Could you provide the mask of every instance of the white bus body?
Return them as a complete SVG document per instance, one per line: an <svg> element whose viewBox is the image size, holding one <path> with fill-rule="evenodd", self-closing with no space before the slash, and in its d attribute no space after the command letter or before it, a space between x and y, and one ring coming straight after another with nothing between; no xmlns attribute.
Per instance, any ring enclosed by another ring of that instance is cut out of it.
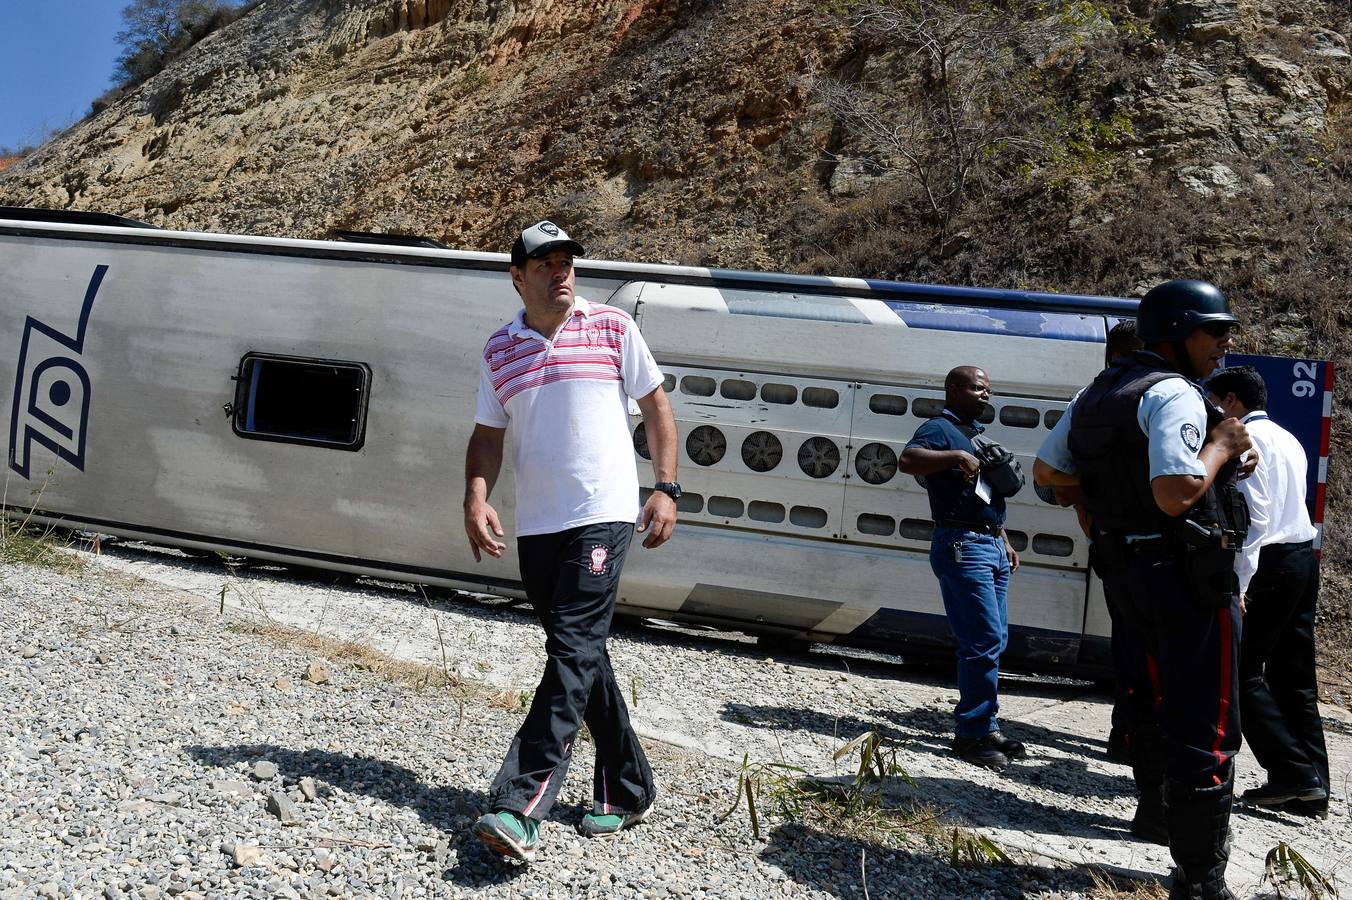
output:
<svg viewBox="0 0 1352 900"><path fill-rule="evenodd" d="M463 450L472 427L479 358L486 337L519 309L504 255L385 245L255 238L5 217L0 211L0 389L11 430L4 500L12 512L36 508L37 521L253 557L495 593L520 593L511 533L513 485L507 470L493 495L510 533L505 558L474 563L462 530ZM918 425L941 406L943 375L956 364L980 365L995 389L988 433L1016 453L1028 473L1038 446L1066 402L1102 365L1106 328L1132 301L578 260L578 293L632 313L663 370L679 430L682 514L675 538L661 551L631 553L622 584L620 611L816 641L837 641L901 652L934 652L952 646L927 552L930 515L924 491L894 461ZM1024 561L1010 588L1008 664L1062 671L1107 671L1108 620L1073 512L1040 503L1030 485L1009 502L1008 527ZM316 419L351 420L352 431L296 443L287 415L313 430ZM652 479L637 436L635 457L642 482Z"/></svg>

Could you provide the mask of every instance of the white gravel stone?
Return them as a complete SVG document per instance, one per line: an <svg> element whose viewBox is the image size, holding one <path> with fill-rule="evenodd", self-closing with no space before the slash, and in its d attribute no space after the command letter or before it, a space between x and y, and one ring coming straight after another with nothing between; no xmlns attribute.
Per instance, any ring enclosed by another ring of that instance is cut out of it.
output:
<svg viewBox="0 0 1352 900"><path fill-rule="evenodd" d="M591 751L580 743L534 866L519 871L490 854L467 835L523 711L489 700L495 693L533 689L542 663L540 634L527 609L493 598L421 595L402 586L300 579L272 569L230 569L153 548L107 545L84 573L64 574L22 566L0 567L0 596L14 659L23 647L58 647L0 670L0 896L60 896L164 896L284 896L821 898L862 898L861 853L870 897L1084 897L1093 888L1083 863L1161 876L1170 869L1167 851L1126 837L1132 807L1129 771L1103 758L1107 699L1077 683L1018 677L1003 680L1004 730L1029 744L1031 758L1000 776L956 762L947 752L954 689L948 679L861 654L768 658L748 639L663 626L616 625L610 654L654 768L660 802L650 822L605 841L588 841L574 829L590 802ZM1014 856L1015 866L954 868L924 845L889 847L836 834L821 822L789 823L763 804L764 841L752 839L743 808L727 819L742 760L790 765L822 778L846 774L851 761L832 762L833 751L867 729L891 739L915 787L895 778L882 785L887 805L929 804L941 822L966 824L993 838ZM1351 728L1331 718L1328 735L1337 791L1330 819L1314 822L1237 810L1230 884L1242 897L1257 891L1265 851L1283 839L1341 881L1338 861L1352 854L1346 800ZM251 622L357 641L402 658L473 679L469 690L406 687L338 659L324 661L330 684L305 683L289 693L274 688L280 672L304 672L316 653L249 634ZM286 828L265 808L272 792L309 798L299 823ZM1242 754L1238 790L1261 783L1262 771ZM229 583L226 615L218 615L221 584Z"/></svg>

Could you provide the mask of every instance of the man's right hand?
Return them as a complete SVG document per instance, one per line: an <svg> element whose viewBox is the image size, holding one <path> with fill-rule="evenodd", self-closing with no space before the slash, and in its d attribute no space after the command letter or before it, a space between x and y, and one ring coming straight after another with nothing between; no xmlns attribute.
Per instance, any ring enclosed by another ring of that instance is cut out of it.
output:
<svg viewBox="0 0 1352 900"><path fill-rule="evenodd" d="M957 458L957 467L961 469L965 477L969 479L975 478L980 472L980 463L972 453L961 450L956 450Z"/></svg>
<svg viewBox="0 0 1352 900"><path fill-rule="evenodd" d="M1210 438L1226 455L1229 460L1237 458L1253 447L1252 442L1245 425L1236 418L1231 417L1223 420L1211 431Z"/></svg>
<svg viewBox="0 0 1352 900"><path fill-rule="evenodd" d="M497 512L486 502L478 502L465 508L465 528L475 561L482 561L481 551L499 559L507 546L496 539L504 535Z"/></svg>

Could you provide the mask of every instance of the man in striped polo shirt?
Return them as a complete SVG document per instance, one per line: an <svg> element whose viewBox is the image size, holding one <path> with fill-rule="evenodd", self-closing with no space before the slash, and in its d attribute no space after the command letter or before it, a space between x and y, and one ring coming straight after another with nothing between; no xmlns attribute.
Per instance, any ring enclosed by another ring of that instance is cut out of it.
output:
<svg viewBox="0 0 1352 900"><path fill-rule="evenodd" d="M621 568L637 521L645 548L656 548L669 538L676 521L676 425L662 386L663 377L634 321L624 311L575 296L573 261L584 249L553 222L542 221L523 231L513 244L510 275L524 305L514 320L491 335L483 352L474 431L466 452L465 528L475 557L502 555L504 531L488 497L499 474L507 435L511 433L519 564L524 588L546 633L546 666L529 711L489 792L492 811L478 819L473 831L490 849L529 862L538 846L538 823L548 815L566 774L576 734L585 721L595 743L594 808L582 819L581 830L588 836L610 835L645 819L654 797L651 771L628 716L606 649ZM627 417L630 397L642 411L655 477L654 490L640 511L638 481Z"/></svg>

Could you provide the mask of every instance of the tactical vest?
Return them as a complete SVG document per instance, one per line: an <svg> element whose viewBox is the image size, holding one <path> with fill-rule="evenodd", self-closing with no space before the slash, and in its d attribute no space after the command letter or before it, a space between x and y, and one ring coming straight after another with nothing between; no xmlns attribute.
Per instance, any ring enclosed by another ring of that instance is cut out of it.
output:
<svg viewBox="0 0 1352 900"><path fill-rule="evenodd" d="M1086 508L1095 526L1105 532L1120 534L1166 534L1190 540L1196 530L1187 523L1226 533L1222 544L1241 543L1248 524L1247 505L1235 486L1238 460L1227 461L1203 497L1180 517L1171 517L1158 508L1151 489L1148 438L1137 422L1137 409L1142 396L1152 386L1166 379L1185 377L1162 367L1159 356L1141 351L1124 356L1103 371L1074 402L1068 445L1079 477ZM1207 401L1207 435L1224 417L1221 411Z"/></svg>

